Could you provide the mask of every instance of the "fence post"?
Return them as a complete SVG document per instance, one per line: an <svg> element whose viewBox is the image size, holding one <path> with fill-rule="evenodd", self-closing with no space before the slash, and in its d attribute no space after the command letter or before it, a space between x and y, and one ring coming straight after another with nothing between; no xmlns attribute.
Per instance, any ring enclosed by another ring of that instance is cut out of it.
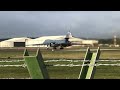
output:
<svg viewBox="0 0 120 90"><path fill-rule="evenodd" d="M100 55L100 49L98 46L97 52L91 52L89 47L88 47L84 60L82 66L79 76L78 80L79 79L93 79L94 77L95 72L96 68L95 63L96 65L96 60L98 60ZM86 67L85 64L88 64Z"/></svg>
<svg viewBox="0 0 120 90"><path fill-rule="evenodd" d="M28 71L32 79L49 79L49 77L46 66L45 66L41 53L39 48L37 51L36 56L29 56L29 54L27 50L28 49L25 49L24 53L23 57L24 55L24 59L28 69Z"/></svg>
<svg viewBox="0 0 120 90"><path fill-rule="evenodd" d="M85 56L81 69L79 76L78 80L79 79L85 79L86 75L88 71L88 66L84 66L85 64L89 64L89 60L91 59L92 54L89 47L88 46Z"/></svg>

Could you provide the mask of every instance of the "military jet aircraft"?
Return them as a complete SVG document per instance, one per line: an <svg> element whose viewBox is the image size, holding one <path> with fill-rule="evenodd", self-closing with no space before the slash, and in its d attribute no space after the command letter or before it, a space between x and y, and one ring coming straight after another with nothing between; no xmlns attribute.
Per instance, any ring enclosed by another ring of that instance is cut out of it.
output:
<svg viewBox="0 0 120 90"><path fill-rule="evenodd" d="M98 44L98 40L86 40L78 38L77 38L73 36L72 35L70 32L70 30L66 35L56 36L43 36L35 39L31 39L26 41L26 47L38 47L46 45L48 50L50 46L51 48L52 46L53 50L58 48L56 47L60 47L60 49L64 49L64 47L67 47L75 45L87 45L85 46L89 45L93 46Z"/></svg>
<svg viewBox="0 0 120 90"><path fill-rule="evenodd" d="M53 47L53 49L57 49L57 47L60 47L60 49L64 49L64 47L67 47L72 45L70 41L69 42L69 38L73 37L72 36L70 32L68 32L67 35L61 36L47 36L39 37L39 38L26 41L26 46L32 47L33 45L33 47L37 46L37 47L41 45L47 45L47 49L49 49L49 47Z"/></svg>
<svg viewBox="0 0 120 90"><path fill-rule="evenodd" d="M58 48L56 47L60 47L60 49L64 49L64 47L67 47L75 45L89 45L93 46L97 44L99 42L96 40L86 40L78 38L77 38L73 36L72 35L70 32L70 30L66 35L56 36L43 36L35 39L31 39L26 41L26 47L39 47L43 45L43 46L46 45L48 50L50 46L51 48L52 46L53 50Z"/></svg>

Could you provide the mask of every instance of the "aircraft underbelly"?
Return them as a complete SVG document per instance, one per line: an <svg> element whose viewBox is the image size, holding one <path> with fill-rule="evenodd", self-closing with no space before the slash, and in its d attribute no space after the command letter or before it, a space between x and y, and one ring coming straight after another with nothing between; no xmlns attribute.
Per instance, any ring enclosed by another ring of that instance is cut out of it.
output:
<svg viewBox="0 0 120 90"><path fill-rule="evenodd" d="M63 40L45 40L43 44L48 44L53 43L58 44L65 43L65 41Z"/></svg>

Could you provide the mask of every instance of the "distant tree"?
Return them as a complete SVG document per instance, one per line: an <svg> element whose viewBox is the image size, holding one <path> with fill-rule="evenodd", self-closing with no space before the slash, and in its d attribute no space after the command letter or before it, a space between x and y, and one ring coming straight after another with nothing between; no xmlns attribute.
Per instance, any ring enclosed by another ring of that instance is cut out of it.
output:
<svg viewBox="0 0 120 90"><path fill-rule="evenodd" d="M113 44L113 40L111 39L99 39L98 42L99 40L99 44Z"/></svg>
<svg viewBox="0 0 120 90"><path fill-rule="evenodd" d="M99 39L98 42L99 40L99 44L114 44L114 39ZM118 41L116 43L120 45L120 39L119 38L115 39Z"/></svg>

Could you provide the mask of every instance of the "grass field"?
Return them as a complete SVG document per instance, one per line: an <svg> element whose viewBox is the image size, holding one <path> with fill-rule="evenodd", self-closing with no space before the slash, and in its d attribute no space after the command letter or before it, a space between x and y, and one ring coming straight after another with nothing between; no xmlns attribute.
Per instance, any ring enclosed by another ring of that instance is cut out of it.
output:
<svg viewBox="0 0 120 90"><path fill-rule="evenodd" d="M68 50L72 50L74 49L72 48L63 50L57 50L53 51L44 49L41 49L41 52L44 59L83 59L86 52L86 50L88 48L80 48L76 47L78 48L74 48L76 50L85 49L85 51L66 51ZM12 58L23 59L23 56L24 48L22 49L16 49L10 48L12 49L0 49L0 58ZM111 51L105 50L107 51L101 51L100 59L120 59L120 50L109 50ZM28 50L30 55L35 55L37 50L37 48L30 49L30 47ZM120 49L120 48L111 48L113 49ZM109 49L110 49L110 48L106 48ZM95 49L97 49L96 47ZM102 47L101 49L103 49Z"/></svg>
<svg viewBox="0 0 120 90"><path fill-rule="evenodd" d="M66 51L69 50L74 50L72 49L58 50L51 52L53 51L49 50L41 49L41 52L44 60L57 60L62 59L77 60L84 59L85 53L87 52L83 51ZM81 71L81 66L75 67L59 67L61 66L55 67L51 66L47 66L47 68L49 75L51 79L77 79L79 75L80 69ZM28 71L26 67L0 67L0 78L12 78L19 79L26 78L30 78ZM96 72L94 78L97 79L120 79L120 66L99 66L96 68ZM7 58L7 61L15 60L19 60L19 59L23 60L23 55L24 49L15 49L11 48L13 49L0 49L0 61L2 60L5 61ZM120 51L116 50L112 50L114 51L101 51L100 59L120 59ZM82 62L71 62L63 61L65 62L60 61L62 62L45 62L46 65L63 64L82 64ZM0 62L0 66L1 65L19 65L24 64L24 61L20 61L20 62ZM37 49L28 49L30 55L35 55ZM108 61L104 62L97 62L100 63L106 63L113 64L120 63L120 62L111 62ZM73 48L76 49L82 49L80 48ZM120 49L119 47L118 49Z"/></svg>
<svg viewBox="0 0 120 90"><path fill-rule="evenodd" d="M81 67L82 66L76 67L59 67L59 66L57 67L47 66L47 68L49 75L51 79L76 79L78 78ZM26 67L25 68L23 67L0 67L0 78L12 78L19 79L30 78L28 71ZM96 72L94 78L97 79L120 79L120 67L118 66L113 66L115 67L109 66L99 66L96 68ZM13 65L18 64L16 65L24 64L24 61L20 62L14 62L0 63L0 65ZM71 64L71 62L46 62L48 63L45 62L46 65L64 64ZM72 62L74 64L80 64L83 62ZM107 61L104 63L108 63ZM116 63L120 63L120 62L116 62ZM100 61L99 63L101 63Z"/></svg>

